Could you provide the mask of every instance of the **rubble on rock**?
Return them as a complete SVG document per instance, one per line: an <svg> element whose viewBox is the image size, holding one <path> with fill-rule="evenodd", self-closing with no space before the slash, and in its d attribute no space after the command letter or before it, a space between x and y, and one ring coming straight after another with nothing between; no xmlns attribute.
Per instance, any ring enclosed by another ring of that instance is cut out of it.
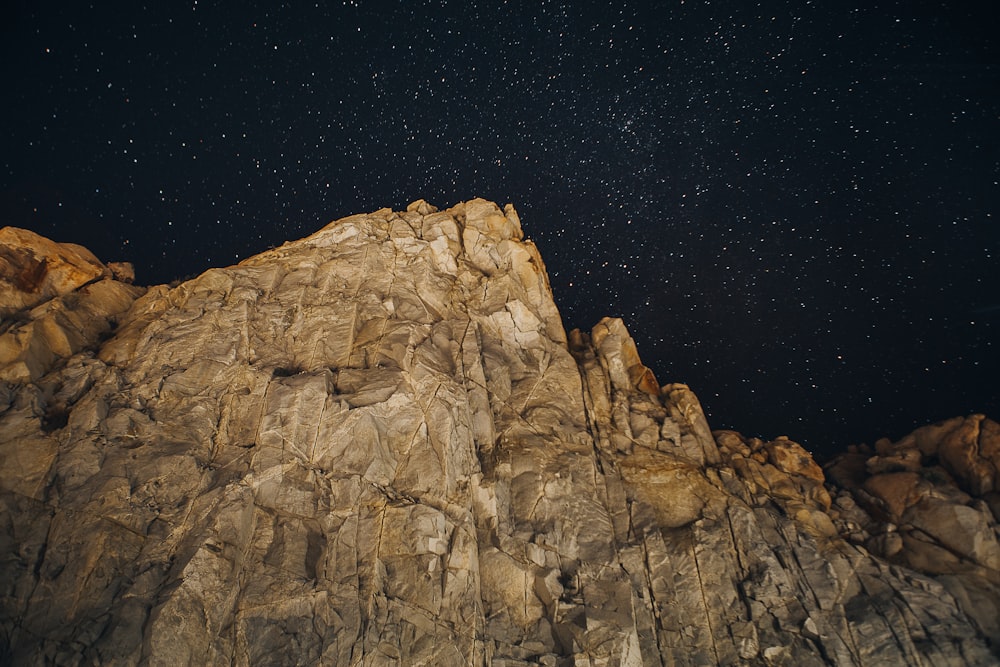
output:
<svg viewBox="0 0 1000 667"><path fill-rule="evenodd" d="M485 665L994 665L996 633L996 424L977 416L916 434L874 454L855 450L823 472L804 449L786 438L766 442L710 429L696 397L685 384L658 385L620 319L603 319L590 333L564 332L541 258L512 208L474 199L441 212L421 200L399 213L387 209L339 220L308 237L171 287L136 288L80 250L86 270L76 280L49 279L30 266L81 265L57 244L5 229L3 257L33 258L2 263L4 323L0 336L0 660L17 664L199 665L204 664Z"/></svg>

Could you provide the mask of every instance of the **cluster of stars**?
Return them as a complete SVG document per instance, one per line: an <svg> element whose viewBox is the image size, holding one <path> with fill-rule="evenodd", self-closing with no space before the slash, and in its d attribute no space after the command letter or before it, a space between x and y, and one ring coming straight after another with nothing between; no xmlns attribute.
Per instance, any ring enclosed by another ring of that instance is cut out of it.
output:
<svg viewBox="0 0 1000 667"><path fill-rule="evenodd" d="M143 282L168 282L305 235L336 217L425 198L442 207L477 196L516 204L528 233L541 247L567 327L589 327L605 315L623 316L660 381L687 381L701 395L712 424L766 437L786 434L817 450L833 450L967 411L997 411L998 233L993 217L1000 197L997 175L998 53L984 16L936 8L818 3L606 3L547 0L528 8L439 1L285 4L239 12L209 4L105 9L101 5L15 11L1 46L8 81L0 156L0 202L5 222L88 245L102 258L132 260Z"/></svg>

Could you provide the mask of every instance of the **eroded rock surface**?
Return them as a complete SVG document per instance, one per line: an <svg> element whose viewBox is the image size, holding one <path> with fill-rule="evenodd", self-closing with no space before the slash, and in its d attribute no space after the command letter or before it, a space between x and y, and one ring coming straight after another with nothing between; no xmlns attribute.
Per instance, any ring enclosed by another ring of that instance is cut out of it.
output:
<svg viewBox="0 0 1000 667"><path fill-rule="evenodd" d="M115 293L74 329L68 315L57 323L80 341L28 359L23 352L0 358L0 645L3 659L17 664L234 665L937 665L996 664L979 611L992 599L923 566L887 556L862 540L844 538L847 521L876 521L849 490L830 489L809 453L787 438L765 443L729 431L712 434L696 397L684 384L659 385L620 320L604 319L590 333L564 332L541 259L513 209L474 199L441 212L420 200L401 213L387 210L340 219L311 236L181 284L140 290L108 277ZM17 306L22 351L46 330L44 305ZM988 545L970 551L977 568L993 567ZM86 282L52 299L88 301ZM964 526L981 521L948 505ZM971 475L981 494L986 476Z"/></svg>
<svg viewBox="0 0 1000 667"><path fill-rule="evenodd" d="M874 449L856 446L827 466L832 479L851 493L845 499L850 511L843 513L847 536L888 560L931 575L943 584L996 647L1000 642L1000 531L996 518L1000 512L998 480L1000 467L1000 425L980 414L922 427L894 444L886 439L876 442Z"/></svg>

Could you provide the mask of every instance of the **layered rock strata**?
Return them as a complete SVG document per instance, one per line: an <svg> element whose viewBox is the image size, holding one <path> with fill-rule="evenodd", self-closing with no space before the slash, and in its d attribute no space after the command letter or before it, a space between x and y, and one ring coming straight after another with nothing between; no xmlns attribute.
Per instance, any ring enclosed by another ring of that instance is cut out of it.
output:
<svg viewBox="0 0 1000 667"><path fill-rule="evenodd" d="M878 520L853 497L867 483L858 476L834 489L805 450L785 438L765 443L730 432L711 432L695 395L683 384L658 385L620 320L604 319L589 334L564 332L540 255L524 237L515 209L474 199L441 212L420 200L401 213L385 209L336 221L311 236L180 284L139 289L117 279L98 262L79 285L7 279L0 347L0 660L17 664L268 665L965 665L995 664L981 598L961 600L962 590L918 560L897 558L849 532ZM976 577L997 569L988 546L972 552ZM964 507L975 506L987 530L996 523L969 495ZM924 530L915 510L897 522ZM7 255L46 254L30 245Z"/></svg>

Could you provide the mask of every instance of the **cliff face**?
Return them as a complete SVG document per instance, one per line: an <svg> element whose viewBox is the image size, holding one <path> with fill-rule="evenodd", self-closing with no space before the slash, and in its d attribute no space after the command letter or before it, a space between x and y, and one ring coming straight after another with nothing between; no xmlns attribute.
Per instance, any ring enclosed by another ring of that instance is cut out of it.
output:
<svg viewBox="0 0 1000 667"><path fill-rule="evenodd" d="M997 425L980 417L949 464L938 433L873 452L852 451L826 475L802 448L785 438L766 443L731 432L711 432L694 394L683 384L658 385L620 320L605 319L589 334L564 332L537 249L524 239L516 211L476 199L440 212L421 200L400 213L383 210L337 221L309 237L178 285L135 288L80 248L0 235L4 326L0 327L0 659L17 664L203 665L938 665L995 664L998 557L994 511L1000 440ZM893 455L910 456L907 470L878 466Z"/></svg>

